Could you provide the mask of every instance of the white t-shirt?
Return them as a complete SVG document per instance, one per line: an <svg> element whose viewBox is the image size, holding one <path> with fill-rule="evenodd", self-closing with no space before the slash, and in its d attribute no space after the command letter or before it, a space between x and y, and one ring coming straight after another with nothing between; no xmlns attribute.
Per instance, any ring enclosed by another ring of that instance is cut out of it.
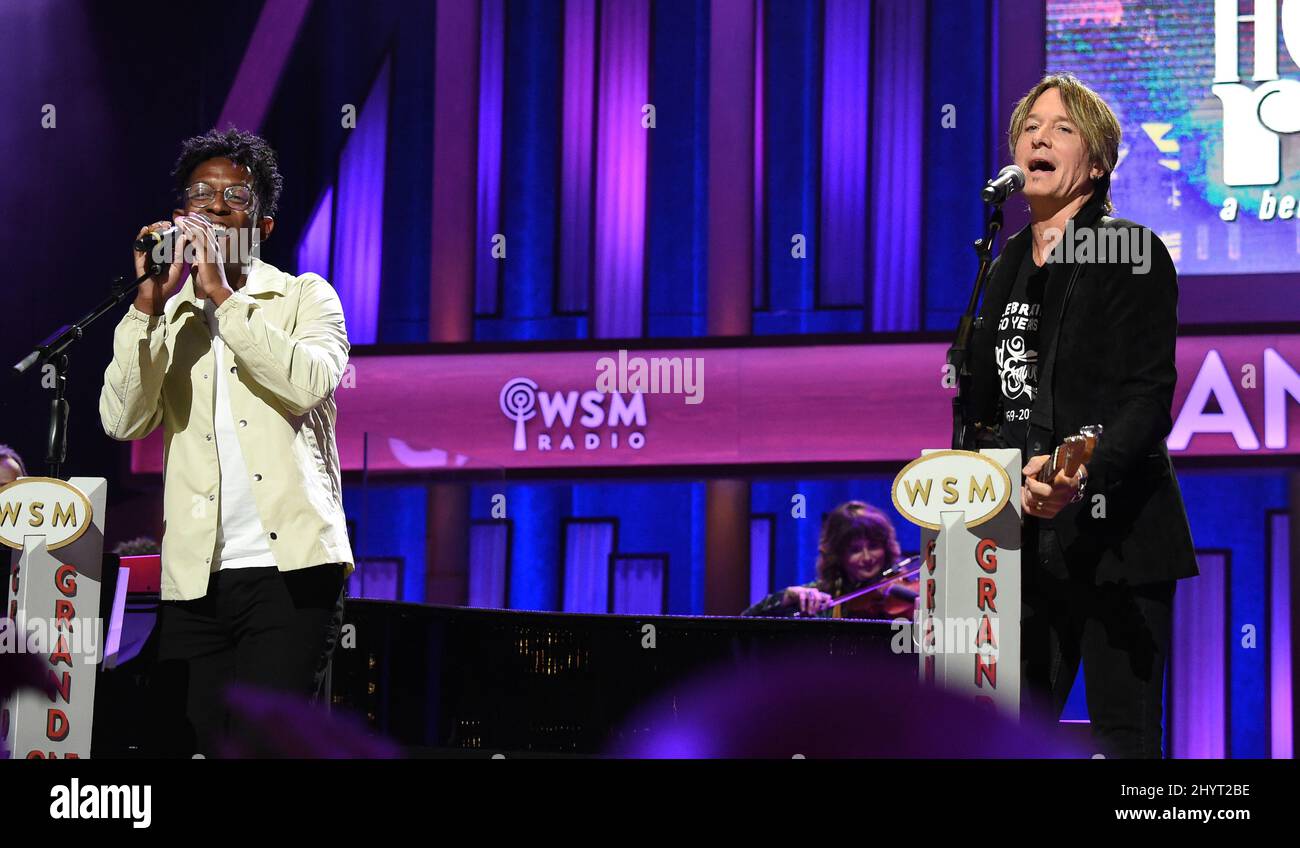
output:
<svg viewBox="0 0 1300 848"><path fill-rule="evenodd" d="M256 567L276 567L276 562L254 501L248 470L238 441L237 430L241 425L233 419L229 395L229 380L232 376L225 364L225 344L219 333L214 302L207 298L204 302L205 314L212 335L215 366L215 385L214 424L220 470L219 524L213 570Z"/></svg>

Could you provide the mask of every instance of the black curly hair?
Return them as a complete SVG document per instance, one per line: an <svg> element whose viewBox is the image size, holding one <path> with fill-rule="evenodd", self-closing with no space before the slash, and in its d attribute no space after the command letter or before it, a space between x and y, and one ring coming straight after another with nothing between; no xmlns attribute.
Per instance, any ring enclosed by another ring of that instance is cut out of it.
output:
<svg viewBox="0 0 1300 848"><path fill-rule="evenodd" d="M284 181L278 169L276 153L266 141L255 134L231 127L225 130L214 129L184 141L172 173L178 195L183 198L190 174L203 162L216 158L226 158L237 164L248 168L251 173L252 187L260 207L260 216L274 217Z"/></svg>

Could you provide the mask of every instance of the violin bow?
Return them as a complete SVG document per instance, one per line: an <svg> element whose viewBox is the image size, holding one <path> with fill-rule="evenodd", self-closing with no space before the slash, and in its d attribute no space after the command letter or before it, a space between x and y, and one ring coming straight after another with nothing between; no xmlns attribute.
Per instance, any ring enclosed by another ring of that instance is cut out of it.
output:
<svg viewBox="0 0 1300 848"><path fill-rule="evenodd" d="M879 582L859 589L833 600L823 609L829 609L878 590L883 589L897 582L908 578L919 572L922 564L920 555L916 555L900 561L883 574Z"/></svg>

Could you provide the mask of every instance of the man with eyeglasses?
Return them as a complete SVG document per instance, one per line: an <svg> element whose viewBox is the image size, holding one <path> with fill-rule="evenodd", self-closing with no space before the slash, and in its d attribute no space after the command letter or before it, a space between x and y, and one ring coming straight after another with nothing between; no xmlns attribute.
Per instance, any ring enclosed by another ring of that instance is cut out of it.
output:
<svg viewBox="0 0 1300 848"><path fill-rule="evenodd" d="M142 228L136 237L175 227L174 252L160 274L146 280L117 328L100 400L101 421L108 435L119 440L142 439L161 424L165 441L163 568L159 622L159 666L174 672L175 695L185 683L185 717L194 737L176 740L180 753L220 754L223 737L234 736L246 751L256 731L226 709L225 690L232 683L316 698L340 628L344 583L353 566L342 502L333 395L346 366L349 348L340 299L317 273L288 274L258 259L256 246L272 234L282 181L273 150L258 136L229 128L186 140L173 173L180 203L171 218ZM143 275L150 257L136 251L135 270Z"/></svg>

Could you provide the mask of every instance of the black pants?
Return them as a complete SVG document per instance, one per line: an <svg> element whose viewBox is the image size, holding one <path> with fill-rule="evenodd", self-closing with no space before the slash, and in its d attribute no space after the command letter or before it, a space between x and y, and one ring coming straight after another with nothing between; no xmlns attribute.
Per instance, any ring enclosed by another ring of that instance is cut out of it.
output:
<svg viewBox="0 0 1300 848"><path fill-rule="evenodd" d="M328 564L287 572L271 567L224 570L211 575L206 596L195 600L165 602L160 606L158 663L164 680L163 695L175 712L183 712L185 719L164 731L170 753L215 755L225 737L238 741L249 736L240 716L232 716L225 699L226 688L234 683L301 697L305 706L315 700L321 691L328 662L341 630L344 590L344 564Z"/></svg>
<svg viewBox="0 0 1300 848"><path fill-rule="evenodd" d="M1171 638L1174 580L1135 587L1111 583L1100 585L1067 574L1059 541L1052 530L1034 522L1037 532L1026 534L1026 553L1037 550L1037 561L1026 555L1022 591L1022 701L1026 709L1056 720L1061 715L1081 661L1094 749L1109 758L1158 758L1163 756L1162 717L1164 677Z"/></svg>

